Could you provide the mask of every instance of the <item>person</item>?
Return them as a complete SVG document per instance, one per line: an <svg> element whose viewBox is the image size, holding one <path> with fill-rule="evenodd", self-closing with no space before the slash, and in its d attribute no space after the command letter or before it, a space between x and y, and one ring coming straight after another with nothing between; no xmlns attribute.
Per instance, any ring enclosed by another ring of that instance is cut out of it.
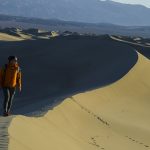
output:
<svg viewBox="0 0 150 150"><path fill-rule="evenodd" d="M8 59L8 63L1 67L0 70L0 87L2 88L4 96L3 109L3 116L8 116L10 115L10 111L13 99L15 95L16 89L17 85L18 86L20 93L21 91L21 69L18 63L18 60L16 56L9 56Z"/></svg>

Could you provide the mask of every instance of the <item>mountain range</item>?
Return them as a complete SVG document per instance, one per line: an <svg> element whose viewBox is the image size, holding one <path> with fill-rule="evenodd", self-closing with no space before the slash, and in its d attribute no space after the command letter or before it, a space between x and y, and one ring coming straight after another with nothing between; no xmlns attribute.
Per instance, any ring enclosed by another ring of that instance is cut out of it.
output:
<svg viewBox="0 0 150 150"><path fill-rule="evenodd" d="M69 21L83 22L92 23L108 23L120 25L133 26L149 26L150 24L150 20L148 19L150 15L150 8L141 5L137 5L125 4L116 2L109 0L104 1L98 0L22 0L1 0L0 7L0 13L3 14L28 17L35 17L47 19L59 19Z"/></svg>

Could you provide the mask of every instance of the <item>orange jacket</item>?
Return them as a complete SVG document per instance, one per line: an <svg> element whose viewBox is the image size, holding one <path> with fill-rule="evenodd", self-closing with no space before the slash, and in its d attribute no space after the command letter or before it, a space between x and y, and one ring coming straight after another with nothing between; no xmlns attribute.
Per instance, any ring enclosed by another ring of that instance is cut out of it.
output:
<svg viewBox="0 0 150 150"><path fill-rule="evenodd" d="M18 86L21 90L21 70L18 64L14 65L13 65L9 63L8 63L6 68L5 70L5 66L0 69L0 86L3 87L16 87L17 84Z"/></svg>

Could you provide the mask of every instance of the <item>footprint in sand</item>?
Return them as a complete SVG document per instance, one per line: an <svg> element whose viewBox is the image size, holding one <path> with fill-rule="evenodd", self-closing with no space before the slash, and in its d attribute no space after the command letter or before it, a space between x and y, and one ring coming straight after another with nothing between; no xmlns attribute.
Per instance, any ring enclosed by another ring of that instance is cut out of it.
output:
<svg viewBox="0 0 150 150"><path fill-rule="evenodd" d="M130 140L131 140L136 143L142 145L147 148L149 147L149 146L139 141L127 136L124 137L126 137Z"/></svg>
<svg viewBox="0 0 150 150"><path fill-rule="evenodd" d="M75 103L81 107L81 109L82 109L90 114L99 120L106 125L109 126L109 124L105 121L102 119L97 115L88 109L83 106L79 103L72 97L70 97Z"/></svg>
<svg viewBox="0 0 150 150"><path fill-rule="evenodd" d="M105 150L104 149L106 148L101 147L98 143L97 145L96 138L100 136L97 136L89 138L91 139L91 142L88 143L90 144L97 147L98 148Z"/></svg>
<svg viewBox="0 0 150 150"><path fill-rule="evenodd" d="M142 144L144 143L140 143L138 144Z"/></svg>
<svg viewBox="0 0 150 150"><path fill-rule="evenodd" d="M146 147L150 147L148 145L144 145Z"/></svg>

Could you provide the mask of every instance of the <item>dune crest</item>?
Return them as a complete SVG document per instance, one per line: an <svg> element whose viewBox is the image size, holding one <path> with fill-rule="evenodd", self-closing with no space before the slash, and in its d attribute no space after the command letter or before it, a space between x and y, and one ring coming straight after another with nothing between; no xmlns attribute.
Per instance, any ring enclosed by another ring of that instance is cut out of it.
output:
<svg viewBox="0 0 150 150"><path fill-rule="evenodd" d="M90 150L103 149L120 150L134 150L132 149L141 150L150 149L150 122L149 117L150 91L149 93L150 85L150 61L139 53L139 58L137 64L122 78L116 82L108 86L94 90L78 94L64 100L61 104L57 106L42 117L37 118L21 116L21 115L15 117L12 121L10 126L8 130L10 136L9 143L9 150L13 150L22 149L20 150L34 149L38 150L45 149L53 149L58 150L62 149L81 150L85 149Z"/></svg>

